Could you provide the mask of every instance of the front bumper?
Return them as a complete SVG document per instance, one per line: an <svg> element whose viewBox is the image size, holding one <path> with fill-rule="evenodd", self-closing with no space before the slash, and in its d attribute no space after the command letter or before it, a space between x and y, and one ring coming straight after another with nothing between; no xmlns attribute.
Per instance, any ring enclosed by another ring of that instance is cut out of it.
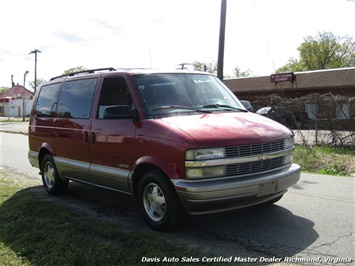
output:
<svg viewBox="0 0 355 266"><path fill-rule="evenodd" d="M272 200L285 194L288 188L297 183L300 178L301 168L298 164L293 164L278 170L265 173L259 173L254 175L219 178L214 178L202 180L188 180L184 179L172 180L178 195L186 211L190 214L203 214L230 210L255 205Z"/></svg>

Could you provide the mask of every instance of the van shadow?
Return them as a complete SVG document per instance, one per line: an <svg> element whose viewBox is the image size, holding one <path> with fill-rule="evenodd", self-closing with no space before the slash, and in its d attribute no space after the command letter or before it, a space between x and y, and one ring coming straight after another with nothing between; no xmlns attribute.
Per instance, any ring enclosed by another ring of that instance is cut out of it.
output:
<svg viewBox="0 0 355 266"><path fill-rule="evenodd" d="M197 230L202 231L216 241L226 242L226 246L236 244L236 248L243 246L245 251L254 252L267 256L284 257L293 256L305 250L320 237L314 229L314 223L308 219L295 215L289 210L279 205L263 205L216 214L197 216L192 216L182 229L181 233L186 234L192 230ZM236 252L232 249L226 251L225 256L237 256Z"/></svg>
<svg viewBox="0 0 355 266"><path fill-rule="evenodd" d="M173 242L178 241L185 245L192 246L209 251L216 251L216 242L227 244L222 250L218 250L222 255L230 256L236 255L234 248L242 248L238 251L254 252L268 255L281 257L286 256L292 256L306 249L320 237L314 229L314 224L312 221L294 214L289 210L277 204L272 205L264 205L232 211L207 215L197 216L186 215L181 227L168 234L164 233L160 233L164 238ZM68 198L72 197L76 203L81 202L80 205L88 206L89 202L95 204L90 207L92 215L105 219L111 219L111 221L119 221L127 230L150 231L137 209L137 205L131 196L116 192L72 182L66 197Z"/></svg>
<svg viewBox="0 0 355 266"><path fill-rule="evenodd" d="M284 256L292 256L308 248L319 236L314 229L314 223L308 219L295 215L290 211L278 205L255 207L211 215L193 216L186 216L183 225L171 233L157 233L167 241L184 245L223 256L247 256L258 255L283 257ZM28 191L35 192L41 201L45 201L71 210L86 216L119 224L126 231L151 232L139 213L135 202L130 196L99 188L71 182L68 192L63 197L53 197L48 195L42 187L35 187L18 191L15 195L2 204L0 211L2 222L8 223L15 227L20 225L19 214L24 219L29 219L39 211L26 207L23 198ZM1 241L9 245L16 251L20 248L11 244L11 231L3 233ZM3 216L8 208L15 209L14 217L7 215L4 221ZM28 242L29 246L37 244ZM31 223L25 226L32 227ZM42 217L47 220L50 217ZM34 231L35 228L28 228Z"/></svg>

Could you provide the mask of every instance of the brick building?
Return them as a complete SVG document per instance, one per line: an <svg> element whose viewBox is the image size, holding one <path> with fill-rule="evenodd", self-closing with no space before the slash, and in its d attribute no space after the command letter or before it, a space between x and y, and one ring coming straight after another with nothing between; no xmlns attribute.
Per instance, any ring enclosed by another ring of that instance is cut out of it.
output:
<svg viewBox="0 0 355 266"><path fill-rule="evenodd" d="M310 120L318 119L325 124L325 120L334 122L335 121L345 123L355 124L355 67L347 68L300 72L294 72L294 81L272 82L270 76L225 79L224 83L240 100L247 100L251 102L255 111L262 107L269 106L276 104L282 106L289 106L307 113Z"/></svg>

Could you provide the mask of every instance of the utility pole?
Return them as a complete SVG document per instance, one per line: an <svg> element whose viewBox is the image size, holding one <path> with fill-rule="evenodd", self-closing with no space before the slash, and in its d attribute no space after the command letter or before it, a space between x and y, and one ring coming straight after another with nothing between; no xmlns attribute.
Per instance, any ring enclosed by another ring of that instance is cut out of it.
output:
<svg viewBox="0 0 355 266"><path fill-rule="evenodd" d="M181 70L183 70L187 68L185 66L189 64L190 63L182 63L178 65L181 66Z"/></svg>
<svg viewBox="0 0 355 266"><path fill-rule="evenodd" d="M34 88L34 93L36 93L37 83L37 53L41 53L41 51L40 51L36 49L37 50L33 50L29 53L32 54L34 53L35 55L35 73Z"/></svg>
<svg viewBox="0 0 355 266"><path fill-rule="evenodd" d="M25 99L24 90L22 90L22 109L23 117L23 121L25 121ZM25 90L26 82L26 77L29 72L27 69L26 72L24 73L24 77L23 86Z"/></svg>
<svg viewBox="0 0 355 266"><path fill-rule="evenodd" d="M220 24L219 43L218 57L217 68L217 77L222 81L223 81L223 77L224 57L224 52L225 34L225 30L226 12L227 0L221 0L221 9Z"/></svg>

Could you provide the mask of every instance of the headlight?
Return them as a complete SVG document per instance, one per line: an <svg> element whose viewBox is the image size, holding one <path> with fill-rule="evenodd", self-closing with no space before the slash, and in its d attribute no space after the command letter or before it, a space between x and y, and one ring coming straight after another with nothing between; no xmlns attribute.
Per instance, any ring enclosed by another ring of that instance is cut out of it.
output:
<svg viewBox="0 0 355 266"><path fill-rule="evenodd" d="M204 165L206 161L210 160L217 159L225 158L225 148L211 148L207 149L201 149L187 150L185 156L187 161L193 161L194 167L186 167L186 177L191 179L208 178L221 176L225 176L226 169L225 165L205 167Z"/></svg>
<svg viewBox="0 0 355 266"><path fill-rule="evenodd" d="M211 167L191 168L187 168L186 171L186 177L190 179L210 178L213 177L224 176L225 174L225 166L213 166L215 167Z"/></svg>
<svg viewBox="0 0 355 266"><path fill-rule="evenodd" d="M284 164L289 164L293 163L293 158L294 158L293 154L290 154L284 157Z"/></svg>
<svg viewBox="0 0 355 266"><path fill-rule="evenodd" d="M186 153L186 160L202 160L217 159L224 158L225 156L225 149L223 148L212 148L210 149L205 149L187 150Z"/></svg>
<svg viewBox="0 0 355 266"><path fill-rule="evenodd" d="M284 149L290 149L294 148L294 138L292 137L293 138L285 139L284 142Z"/></svg>

